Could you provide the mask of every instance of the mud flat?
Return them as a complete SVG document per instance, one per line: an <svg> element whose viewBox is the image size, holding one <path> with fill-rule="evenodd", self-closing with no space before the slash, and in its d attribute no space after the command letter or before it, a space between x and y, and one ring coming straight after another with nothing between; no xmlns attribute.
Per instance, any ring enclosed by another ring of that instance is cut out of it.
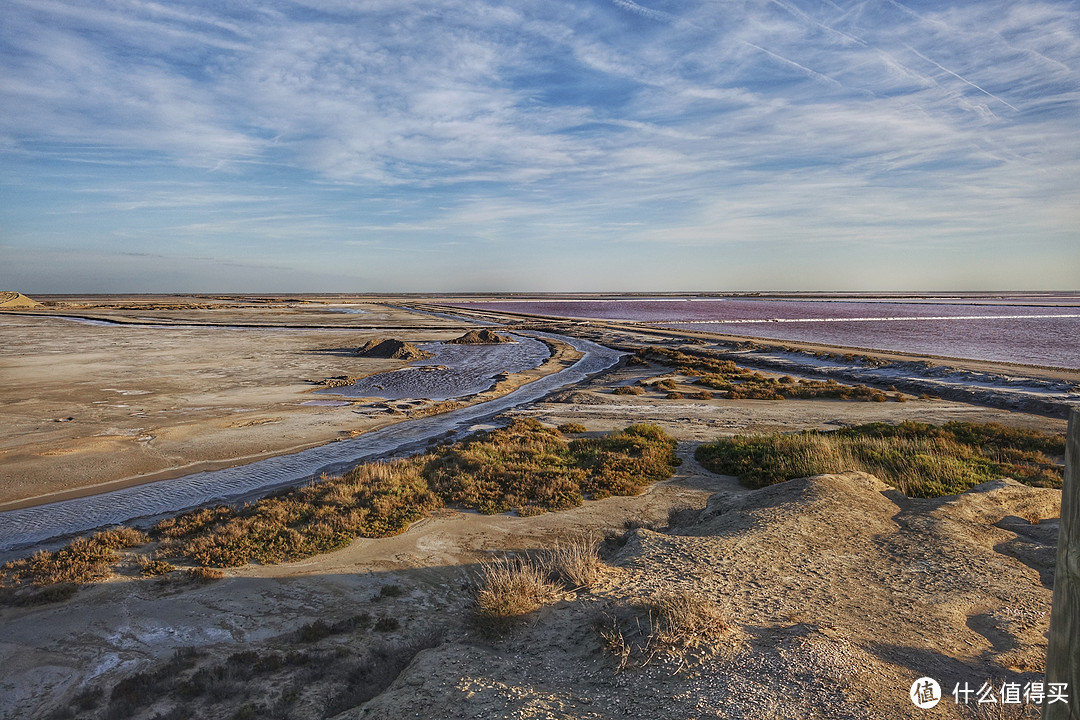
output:
<svg viewBox="0 0 1080 720"><path fill-rule="evenodd" d="M5 435L0 441L0 510L235 465L319 445L407 419L411 414L430 411L434 403L421 397L405 404L389 405L366 398L351 398L346 406L306 405L322 379L337 376L361 377L406 367L405 361L357 357L354 350L368 340L394 332L418 342L437 342L459 336L476 325L409 311L394 304L355 303L349 308L366 310L359 315L328 312L340 308L304 303L291 307L257 304L247 308L223 299L215 309L190 309L190 298L169 299L163 296L150 299L65 299L44 311L0 313L0 339L6 350L0 365L0 401L5 407ZM85 315L78 323L68 319L73 308ZM509 390L515 379L498 379L498 387ZM563 366L555 361L540 372L557 370ZM300 325L318 320L325 326Z"/></svg>

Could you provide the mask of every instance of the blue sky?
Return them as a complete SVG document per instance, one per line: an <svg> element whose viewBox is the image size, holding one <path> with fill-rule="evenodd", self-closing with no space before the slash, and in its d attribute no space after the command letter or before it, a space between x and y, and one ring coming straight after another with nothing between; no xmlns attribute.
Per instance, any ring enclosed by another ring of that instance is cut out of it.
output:
<svg viewBox="0 0 1080 720"><path fill-rule="evenodd" d="M216 291L716 290L1080 289L1080 2L986 2L594 0L469 0L236 0L153 2L138 0L4 0L0 12L0 288L27 292Z"/></svg>

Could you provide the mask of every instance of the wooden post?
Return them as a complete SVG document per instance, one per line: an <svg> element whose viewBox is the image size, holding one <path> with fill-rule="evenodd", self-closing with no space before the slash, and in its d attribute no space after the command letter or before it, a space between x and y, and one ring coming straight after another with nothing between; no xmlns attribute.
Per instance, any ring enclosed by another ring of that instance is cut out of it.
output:
<svg viewBox="0 0 1080 720"><path fill-rule="evenodd" d="M1048 648L1046 675L1046 683L1068 683L1068 705L1060 702L1044 705L1043 720L1080 720L1080 409L1074 408L1070 413L1067 435L1065 469Z"/></svg>

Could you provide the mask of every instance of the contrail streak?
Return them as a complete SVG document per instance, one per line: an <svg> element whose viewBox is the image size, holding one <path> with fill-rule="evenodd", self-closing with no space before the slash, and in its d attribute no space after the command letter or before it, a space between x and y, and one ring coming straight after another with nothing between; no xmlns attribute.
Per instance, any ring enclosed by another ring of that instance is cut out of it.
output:
<svg viewBox="0 0 1080 720"><path fill-rule="evenodd" d="M930 58L920 53L909 45L904 45L909 50L921 58L934 65L943 71L951 75L988 96L1000 102L1016 112L1020 112L1019 109L997 96L949 69L943 66Z"/></svg>

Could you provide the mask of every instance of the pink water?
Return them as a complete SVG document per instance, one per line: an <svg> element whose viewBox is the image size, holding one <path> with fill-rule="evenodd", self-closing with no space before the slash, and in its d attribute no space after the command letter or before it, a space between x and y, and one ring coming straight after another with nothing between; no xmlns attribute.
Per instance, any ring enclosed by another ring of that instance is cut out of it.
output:
<svg viewBox="0 0 1080 720"><path fill-rule="evenodd" d="M622 320L751 337L810 342L851 347L1080 369L1080 293L1053 295L1000 295L954 299L933 298L844 300L704 298L506 301L457 303L464 307L583 319Z"/></svg>

